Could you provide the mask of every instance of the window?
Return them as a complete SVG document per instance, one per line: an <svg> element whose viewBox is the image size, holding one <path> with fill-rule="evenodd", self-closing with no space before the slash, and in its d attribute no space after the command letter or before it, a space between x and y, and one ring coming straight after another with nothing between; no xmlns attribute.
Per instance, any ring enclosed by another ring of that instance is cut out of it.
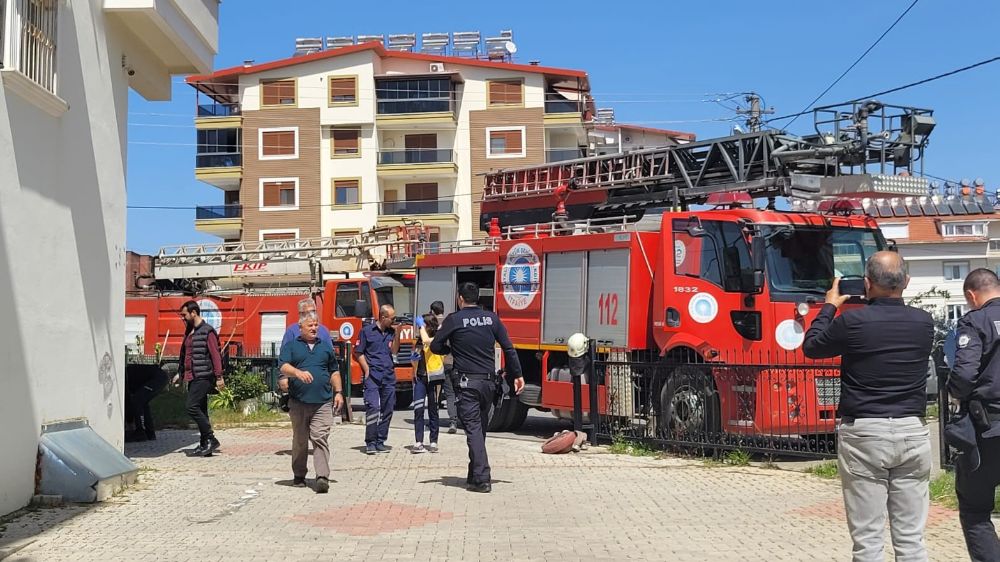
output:
<svg viewBox="0 0 1000 562"><path fill-rule="evenodd" d="M56 94L57 84L57 59L56 55L57 41L58 2L53 0L9 0L6 2L0 1L0 68L19 71L23 76L52 94ZM11 16L10 21L5 21L5 16Z"/></svg>
<svg viewBox="0 0 1000 562"><path fill-rule="evenodd" d="M453 110L452 99L453 95L451 78L421 78L419 79L382 79L376 80L376 88L377 114L384 115L431 112L449 112Z"/></svg>
<svg viewBox="0 0 1000 562"><path fill-rule="evenodd" d="M331 237L336 238L345 238L357 236L361 233L361 229L353 229L339 230L335 229L331 231Z"/></svg>
<svg viewBox="0 0 1000 562"><path fill-rule="evenodd" d="M525 156L525 127L517 127L515 128L486 128L487 142L487 158L516 158Z"/></svg>
<svg viewBox="0 0 1000 562"><path fill-rule="evenodd" d="M329 79L329 106L337 105L354 106L358 104L357 83L357 77L353 76L349 77L331 77Z"/></svg>
<svg viewBox="0 0 1000 562"><path fill-rule="evenodd" d="M946 314L947 322L951 325L953 325L965 315L966 311L966 305L962 304L948 304L946 308Z"/></svg>
<svg viewBox="0 0 1000 562"><path fill-rule="evenodd" d="M878 231L852 228L835 228L825 229L777 225L763 227L766 240L766 274L773 294L779 294L788 299L810 294L820 297L829 289L833 278L851 275L863 275L866 261L871 255L885 247L884 242Z"/></svg>
<svg viewBox="0 0 1000 562"><path fill-rule="evenodd" d="M261 86L262 106L295 106L297 102L296 99L296 82L293 77L292 79L288 79L261 81Z"/></svg>
<svg viewBox="0 0 1000 562"><path fill-rule="evenodd" d="M943 267L944 271L943 275L945 280L952 281L965 279L969 272L969 262L944 262Z"/></svg>
<svg viewBox="0 0 1000 562"><path fill-rule="evenodd" d="M333 181L333 205L338 206L358 206L360 202L359 195L360 179L341 179Z"/></svg>
<svg viewBox="0 0 1000 562"><path fill-rule="evenodd" d="M358 283L342 283L337 286L336 297L336 316L341 318L350 316L354 316L355 306L359 298L359 287Z"/></svg>
<svg viewBox="0 0 1000 562"><path fill-rule="evenodd" d="M357 128L333 128L331 131L331 156L335 158L356 157L360 156L360 143L361 131Z"/></svg>
<svg viewBox="0 0 1000 562"><path fill-rule="evenodd" d="M264 160L293 159L298 158L298 127L293 127L289 128L272 128L259 130L259 159Z"/></svg>
<svg viewBox="0 0 1000 562"><path fill-rule="evenodd" d="M888 224L879 224L879 227L883 235L886 239L905 239L909 238L909 227L908 223L890 223Z"/></svg>
<svg viewBox="0 0 1000 562"><path fill-rule="evenodd" d="M280 348L283 337L286 330L287 313L260 313L260 320L261 346L260 353L265 354L276 355Z"/></svg>
<svg viewBox="0 0 1000 562"><path fill-rule="evenodd" d="M488 81L488 105L492 106L501 105L523 105L523 81L519 79L511 80Z"/></svg>
<svg viewBox="0 0 1000 562"><path fill-rule="evenodd" d="M988 247L989 251L1000 251L1000 239L990 239Z"/></svg>
<svg viewBox="0 0 1000 562"><path fill-rule="evenodd" d="M260 211L298 210L299 200L299 178L261 178L259 188Z"/></svg>
<svg viewBox="0 0 1000 562"><path fill-rule="evenodd" d="M299 239L299 229L275 229L273 230L259 230L259 240L262 241L291 240Z"/></svg>
<svg viewBox="0 0 1000 562"><path fill-rule="evenodd" d="M977 236L986 236L986 224L981 222L973 223L951 222L944 222L942 225L942 235L946 237Z"/></svg>
<svg viewBox="0 0 1000 562"><path fill-rule="evenodd" d="M735 223L712 221L701 221L701 227L706 231L704 236L692 236L689 230L690 225L687 220L680 219L673 222L675 272L679 275L699 278L719 286L730 292L738 292L743 290L744 276L749 276L752 269L749 248L739 225Z"/></svg>

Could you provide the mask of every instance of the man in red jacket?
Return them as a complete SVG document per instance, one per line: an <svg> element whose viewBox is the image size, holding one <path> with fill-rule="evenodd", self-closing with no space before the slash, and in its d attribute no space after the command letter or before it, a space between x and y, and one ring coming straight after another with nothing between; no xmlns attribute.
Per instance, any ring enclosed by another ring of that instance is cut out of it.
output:
<svg viewBox="0 0 1000 562"><path fill-rule="evenodd" d="M213 327L201 317L199 304L192 300L183 304L180 311L186 326L185 337L180 350L180 364L178 372L173 381L175 385L183 375L184 381L188 383L187 412L197 425L200 433L200 445L192 452L193 456L211 457L221 444L215 437L208 414L208 396L214 390L221 390L225 387L218 335Z"/></svg>

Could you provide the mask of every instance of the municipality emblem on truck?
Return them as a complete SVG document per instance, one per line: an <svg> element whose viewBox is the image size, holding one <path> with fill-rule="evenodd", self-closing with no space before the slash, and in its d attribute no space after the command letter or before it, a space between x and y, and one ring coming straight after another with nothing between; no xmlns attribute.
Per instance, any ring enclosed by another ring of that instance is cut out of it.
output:
<svg viewBox="0 0 1000 562"><path fill-rule="evenodd" d="M505 264L502 269L501 280L504 298L509 307L515 310L523 310L530 306L538 293L540 276L539 259L537 255L529 245L524 243L518 243L511 247L507 254Z"/></svg>

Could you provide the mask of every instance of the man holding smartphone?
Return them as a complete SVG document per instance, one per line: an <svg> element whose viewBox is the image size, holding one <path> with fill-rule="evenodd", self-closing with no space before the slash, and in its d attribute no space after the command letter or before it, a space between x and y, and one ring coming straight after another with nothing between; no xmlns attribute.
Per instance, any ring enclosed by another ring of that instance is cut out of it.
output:
<svg viewBox="0 0 1000 562"><path fill-rule="evenodd" d="M841 294L840 279L835 279L822 309L805 335L803 349L805 355L813 359L841 357L841 423L838 429L838 462L849 529L854 543L853 561L883 561L885 514L888 510L894 552L898 560L927 560L924 532L929 507L929 480L931 465L931 444L925 419L927 364L933 345L934 323L929 312L905 305L902 294L909 281L906 263L896 252L882 251L871 256L866 264L864 286L869 305L837 313L850 296Z"/></svg>

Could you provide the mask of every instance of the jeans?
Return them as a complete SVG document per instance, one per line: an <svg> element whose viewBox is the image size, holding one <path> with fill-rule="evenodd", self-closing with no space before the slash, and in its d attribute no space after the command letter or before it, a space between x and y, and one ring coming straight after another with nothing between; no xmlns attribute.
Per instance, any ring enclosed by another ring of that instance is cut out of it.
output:
<svg viewBox="0 0 1000 562"><path fill-rule="evenodd" d="M959 505L960 520L970 558L974 562L1000 561L1000 542L991 518L991 513L994 507L994 495L997 487L1000 483L1000 437L983 438L982 432L977 431L978 446L981 457L981 466L976 470L971 472L961 456L956 465L956 489Z"/></svg>
<svg viewBox="0 0 1000 562"><path fill-rule="evenodd" d="M214 378L201 377L191 380L188 384L188 389L186 405L189 416L194 420L198 427L200 435L201 443L204 444L214 436L208 413L208 396L217 384Z"/></svg>
<svg viewBox="0 0 1000 562"><path fill-rule="evenodd" d="M446 404L449 420L450 423L455 424L458 420L458 401L457 394L455 391L452 379L453 368L447 366L443 386L443 392L445 396L447 404Z"/></svg>
<svg viewBox="0 0 1000 562"><path fill-rule="evenodd" d="M864 418L841 424L838 433L838 462L849 529L854 544L852 557L855 562L883 561L885 519L888 512L893 547L897 561L926 561L928 557L924 541L924 532L929 506L929 480L931 465L931 448L929 432L924 421L916 417L901 418Z"/></svg>
<svg viewBox="0 0 1000 562"><path fill-rule="evenodd" d="M427 416L431 443L437 443L439 434L439 406L437 400L437 392L441 385L441 381L429 382L426 376L416 376L413 381L414 417L415 443L422 443L424 439L425 419L425 412Z"/></svg>
<svg viewBox="0 0 1000 562"><path fill-rule="evenodd" d="M292 424L293 443L292 448L292 467L294 478L304 478L308 471L308 445L310 441L313 445L314 469L317 477L329 478L330 473L329 462L330 456L328 438L334 422L333 408L330 402L319 404L304 403L292 398L289 402L289 413Z"/></svg>

